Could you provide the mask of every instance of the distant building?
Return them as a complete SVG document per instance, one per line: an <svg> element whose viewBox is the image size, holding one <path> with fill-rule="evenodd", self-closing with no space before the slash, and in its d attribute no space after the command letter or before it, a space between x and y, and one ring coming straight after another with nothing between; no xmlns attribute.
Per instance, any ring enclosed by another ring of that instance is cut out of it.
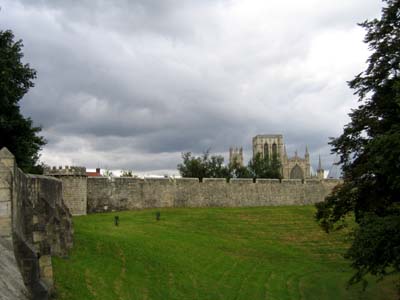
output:
<svg viewBox="0 0 400 300"><path fill-rule="evenodd" d="M326 178L333 179L337 179L342 178L342 171L339 162L340 161L338 155L334 160L334 161L332 165L329 170L328 177Z"/></svg>
<svg viewBox="0 0 400 300"><path fill-rule="evenodd" d="M237 147L235 148L231 147L229 150L229 161L230 165L236 163L240 166L241 166L245 165L242 163L244 162L243 157L243 151L242 147L238 148Z"/></svg>
<svg viewBox="0 0 400 300"><path fill-rule="evenodd" d="M100 172L100 168L96 168L95 172L92 172L86 171L86 175L89 177L95 177L102 176Z"/></svg>
<svg viewBox="0 0 400 300"><path fill-rule="evenodd" d="M324 169L322 167L321 158L319 155L319 159L317 173L317 178L320 179L324 179Z"/></svg>
<svg viewBox="0 0 400 300"><path fill-rule="evenodd" d="M299 156L296 150L294 157L288 157L283 139L283 135L279 134L266 134L253 137L253 156L259 153L264 157L272 158L276 154L282 165L281 174L284 179L306 179L311 178L311 172L310 159L308 149L306 145L304 158ZM323 174L323 170L320 164L317 171L317 174Z"/></svg>

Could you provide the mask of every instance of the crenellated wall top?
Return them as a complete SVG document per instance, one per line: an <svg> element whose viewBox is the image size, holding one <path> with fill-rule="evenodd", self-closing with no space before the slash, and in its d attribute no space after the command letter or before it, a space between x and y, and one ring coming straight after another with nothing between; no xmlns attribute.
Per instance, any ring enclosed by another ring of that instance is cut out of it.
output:
<svg viewBox="0 0 400 300"><path fill-rule="evenodd" d="M44 170L44 175L57 176L86 176L86 169L85 167L75 166L63 166L65 167L60 166L58 167L54 166L52 167L45 167Z"/></svg>

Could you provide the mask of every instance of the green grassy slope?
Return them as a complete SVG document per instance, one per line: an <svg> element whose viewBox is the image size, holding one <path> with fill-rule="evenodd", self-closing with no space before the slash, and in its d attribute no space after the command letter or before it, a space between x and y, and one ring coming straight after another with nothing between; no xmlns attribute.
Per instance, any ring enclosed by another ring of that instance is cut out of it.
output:
<svg viewBox="0 0 400 300"><path fill-rule="evenodd" d="M211 299L375 299L395 299L394 279L387 279L378 284L372 279L366 291L362 291L361 285L346 289L346 280L353 274L347 263L342 257L346 244L344 232L326 235L315 223L313 217L315 210L313 206L299 207L176 209L162 209L160 222L155 220L155 210L149 210L90 215L74 218L75 236L75 246L68 259L57 258L53 260L58 299ZM116 227L113 222L114 215L120 215L120 226Z"/></svg>

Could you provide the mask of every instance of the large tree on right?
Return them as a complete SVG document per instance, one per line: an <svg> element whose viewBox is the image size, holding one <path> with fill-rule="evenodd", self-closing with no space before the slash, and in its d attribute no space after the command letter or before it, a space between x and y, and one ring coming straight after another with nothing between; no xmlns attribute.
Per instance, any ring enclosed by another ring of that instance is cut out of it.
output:
<svg viewBox="0 0 400 300"><path fill-rule="evenodd" d="M400 272L400 78L400 0L384 0L381 18L363 22L359 25L367 30L364 42L368 44L371 54L367 61L367 68L348 83L359 98L360 105L349 114L351 121L345 126L342 135L331 141L333 152L339 154L343 172L343 184L337 187L331 195L326 198L324 202L317 204L316 218L324 229L328 231L339 227L349 214L354 214L357 225L354 231L353 242L346 254L356 271L349 283L363 281L366 274L381 276Z"/></svg>

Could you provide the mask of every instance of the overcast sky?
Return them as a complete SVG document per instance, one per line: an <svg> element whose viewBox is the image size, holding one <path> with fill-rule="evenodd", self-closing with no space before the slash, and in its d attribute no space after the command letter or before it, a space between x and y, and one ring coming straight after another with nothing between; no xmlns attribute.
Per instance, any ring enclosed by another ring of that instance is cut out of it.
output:
<svg viewBox="0 0 400 300"><path fill-rule="evenodd" d="M24 43L24 60L37 70L36 86L21 101L22 112L44 128L42 132L48 143L43 150L41 160L50 165L82 165L91 168L128 169L158 173L174 172L183 152L200 153L210 147L212 153L226 155L230 146L244 146L246 162L251 156L251 139L256 134L282 133L290 156L297 149L303 156L305 145L309 146L312 163L315 168L320 153L325 168L329 168L332 160L328 143L330 136L338 136L347 122L350 109L357 106L357 99L345 83L365 69L368 50L363 41L364 32L356 23L379 16L382 4L380 0L268 0L185 0L134 0L130 1L82 0L71 1L53 0L0 0L0 30L11 29Z"/></svg>

